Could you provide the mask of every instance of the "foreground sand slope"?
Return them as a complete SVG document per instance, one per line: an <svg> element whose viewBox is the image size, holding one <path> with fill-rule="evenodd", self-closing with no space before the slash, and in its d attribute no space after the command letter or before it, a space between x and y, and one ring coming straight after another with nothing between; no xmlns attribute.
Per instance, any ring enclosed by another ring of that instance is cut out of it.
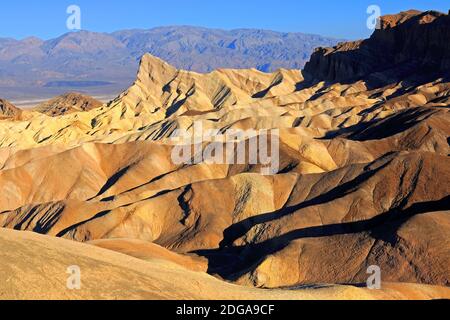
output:
<svg viewBox="0 0 450 320"><path fill-rule="evenodd" d="M0 253L0 299L245 299L411 299L450 298L450 288L408 284L385 284L383 290L371 290L345 286L319 286L315 289L266 290L247 288L225 283L203 273L193 272L166 261L153 259L148 262L117 253L65 240L29 233L0 229L0 245L3 249ZM78 265L81 270L82 290L69 290L66 286L68 275L66 273L68 266Z"/></svg>

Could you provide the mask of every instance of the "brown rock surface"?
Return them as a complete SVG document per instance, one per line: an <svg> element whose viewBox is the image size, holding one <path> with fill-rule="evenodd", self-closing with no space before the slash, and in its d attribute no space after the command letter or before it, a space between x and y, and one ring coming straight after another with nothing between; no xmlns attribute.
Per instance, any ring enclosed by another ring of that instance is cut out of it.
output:
<svg viewBox="0 0 450 320"><path fill-rule="evenodd" d="M305 67L305 73L309 78L332 81L347 81L366 77L377 72L389 70L389 73L373 75L373 81L386 81L385 77L401 79L411 74L427 73L440 70L450 70L450 15L434 11L419 12L421 11L411 10L394 15L382 16L380 23L380 28L375 31L370 39L348 43L342 43L333 48L321 48L317 49Z"/></svg>
<svg viewBox="0 0 450 320"><path fill-rule="evenodd" d="M101 102L91 97L79 93L71 92L49 100L40 104L33 109L36 111L53 117L80 111L88 111L102 106Z"/></svg>
<svg viewBox="0 0 450 320"><path fill-rule="evenodd" d="M0 99L0 120L3 118L13 118L17 117L21 114L21 110L20 109L16 107L8 101L4 99Z"/></svg>

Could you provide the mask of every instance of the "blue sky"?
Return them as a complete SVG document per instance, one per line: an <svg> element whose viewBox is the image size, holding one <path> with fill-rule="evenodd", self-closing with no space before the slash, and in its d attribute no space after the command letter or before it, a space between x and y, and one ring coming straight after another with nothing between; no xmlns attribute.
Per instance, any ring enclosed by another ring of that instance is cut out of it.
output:
<svg viewBox="0 0 450 320"><path fill-rule="evenodd" d="M1 1L0 37L9 37L20 39L30 36L36 36L47 39L66 33L67 7L72 4L79 5L82 13L82 29L91 31L108 32L122 29L143 28L170 25L192 25L227 29L240 28L259 28L286 31L312 33L348 39L366 38L372 32L366 28L367 12L368 5L377 4L381 9L383 15L413 8L423 10L432 9L447 12L450 7L450 0L345 0L340 1L330 0L229 0L225 1L209 0L89 0L16 0L14 1Z"/></svg>

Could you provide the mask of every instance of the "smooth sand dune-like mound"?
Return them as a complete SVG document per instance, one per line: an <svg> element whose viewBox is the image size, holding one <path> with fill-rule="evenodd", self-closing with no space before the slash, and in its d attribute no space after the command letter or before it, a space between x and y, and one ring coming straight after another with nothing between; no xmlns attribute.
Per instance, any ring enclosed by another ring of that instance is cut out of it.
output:
<svg viewBox="0 0 450 320"><path fill-rule="evenodd" d="M91 246L39 235L0 229L0 243L3 249L0 254L0 280L3 284L0 290L0 298L5 299L206 299L349 299L405 299L409 298L424 299L450 297L449 289L430 286L421 286L410 284L387 284L384 290L370 290L347 286L326 286L316 289L264 290L241 287L225 283L203 273L190 271L170 262L155 258L145 261ZM66 269L72 266L78 266L81 273L81 290L71 290L67 288L67 280L71 275Z"/></svg>

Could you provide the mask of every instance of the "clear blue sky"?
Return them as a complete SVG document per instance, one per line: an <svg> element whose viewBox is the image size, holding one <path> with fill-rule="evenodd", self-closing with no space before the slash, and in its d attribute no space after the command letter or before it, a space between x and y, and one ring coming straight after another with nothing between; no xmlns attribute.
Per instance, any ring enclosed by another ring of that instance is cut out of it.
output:
<svg viewBox="0 0 450 320"><path fill-rule="evenodd" d="M17 0L1 2L0 37L24 38L28 36L36 36L47 39L66 33L67 7L72 4L80 6L82 13L82 29L92 31L109 32L121 29L142 28L170 25L192 25L227 29L240 28L260 28L284 31L312 33L350 39L365 38L371 33L366 26L368 5L377 4L381 9L383 15L413 8L421 10L432 9L447 12L450 7L450 0L317 0L313 1L301 0L141 0Z"/></svg>

